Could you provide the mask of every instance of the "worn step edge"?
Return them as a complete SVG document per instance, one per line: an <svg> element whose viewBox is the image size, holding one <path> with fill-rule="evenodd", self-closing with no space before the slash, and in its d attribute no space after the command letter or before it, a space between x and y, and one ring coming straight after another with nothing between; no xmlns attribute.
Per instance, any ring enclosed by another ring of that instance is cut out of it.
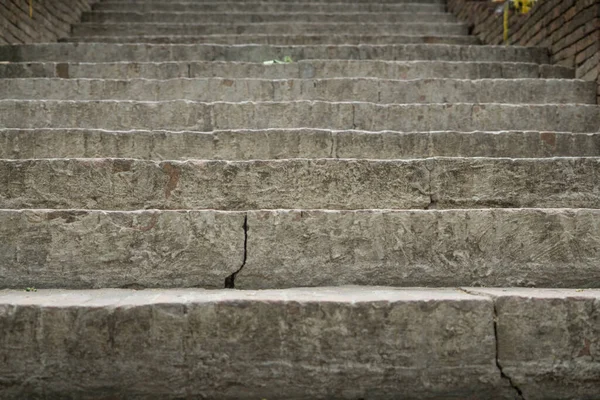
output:
<svg viewBox="0 0 600 400"><path fill-rule="evenodd" d="M65 79L27 79L0 80L0 99L97 100L125 100L148 101L187 100L208 102L221 101L231 102L250 101L291 101L308 100L331 101L356 101L386 104L453 103L469 102L476 103L503 103L568 104L597 104L597 83L580 80L508 79L461 80L453 79L421 79L407 80L368 78L296 79L278 80L261 79L185 78L162 80L136 79L131 80Z"/></svg>
<svg viewBox="0 0 600 400"><path fill-rule="evenodd" d="M258 159L313 158L345 158L398 159L441 156L460 157L504 157L523 158L600 156L600 133L583 133L520 131L474 132L405 132L383 131L375 132L354 130L338 131L319 129L290 129L234 130L210 132L178 131L113 131L57 128L53 129L0 129L0 158L9 159L52 158L132 158L157 160L202 159L247 160Z"/></svg>
<svg viewBox="0 0 600 400"><path fill-rule="evenodd" d="M252 33L277 35L282 34L295 34L299 35L310 34L339 34L344 32L356 34L397 34L401 33L410 34L443 34L468 35L468 26L462 23L431 23L407 22L402 24L378 23L329 23L325 22L317 23L278 23L232 24L228 25L212 23L201 24L145 23L130 23L126 24L114 23L79 23L73 25L72 32L73 36L89 35L121 36L131 34L222 34L226 33L233 34Z"/></svg>
<svg viewBox="0 0 600 400"><path fill-rule="evenodd" d="M286 45L339 44L415 44L419 43L468 45L481 43L476 36L442 35L313 35L279 35L243 34L241 35L186 35L154 36L145 35L129 36L77 36L60 39L60 42L127 43L156 43L175 44L198 43L225 44L267 44Z"/></svg>
<svg viewBox="0 0 600 400"><path fill-rule="evenodd" d="M422 399L479 398L509 399L520 398L592 398L598 395L599 366L595 359L600 335L596 327L600 290L504 289L395 289L384 287L346 287L260 291L208 291L193 289L131 291L127 290L69 291L53 290L33 292L0 291L0 316L4 345L0 352L7 361L1 365L3 375L13 383L4 390L7 399L35 396L93 396L166 397L199 395L228 399L251 398L339 397L357 398L371 395L383 399L409 396ZM205 363L207 359L228 361Z"/></svg>
<svg viewBox="0 0 600 400"><path fill-rule="evenodd" d="M93 101L41 100L0 100L0 124L5 128L89 128L115 130L132 129L156 129L210 131L228 129L303 128L319 128L340 130L355 129L372 131L385 130L409 131L446 130L470 131L477 130L527 130L593 132L600 131L599 107L595 105L575 104L552 104L534 105L454 103L450 104L380 104L360 102L326 102L322 101L207 103L185 100L153 102L97 100Z"/></svg>
<svg viewBox="0 0 600 400"><path fill-rule="evenodd" d="M125 62L103 63L78 63L32 62L0 63L0 77L9 78L31 78L38 77L115 79L132 78L161 79L213 77L278 79L293 78L373 77L396 79L438 78L471 79L565 78L570 79L575 78L575 69L545 64L506 62L467 62L433 61L321 60L312 60L283 64L265 65L261 63L251 63L211 61L201 62Z"/></svg>
<svg viewBox="0 0 600 400"><path fill-rule="evenodd" d="M266 60L279 59L289 55L293 60L314 59L354 59L414 60L471 61L507 61L536 62L542 64L549 62L548 50L544 48L530 47L429 44L369 45L307 45L297 46L251 45L183 44L130 44L108 43L49 43L45 44L13 45L0 46L0 60L13 61L81 61L90 62L99 61L103 62L116 61L141 61L145 60L158 61L239 61L262 62Z"/></svg>
<svg viewBox="0 0 600 400"><path fill-rule="evenodd" d="M398 160L337 159L300 159L233 161L214 160L156 161L128 159L72 159L0 160L0 208L78 208L124 210L147 209L208 209L231 210L297 208L317 208L347 210L392 208L397 209L444 209L544 207L549 208L600 208L600 183L595 178L600 172L600 157L554 158L438 158Z"/></svg>

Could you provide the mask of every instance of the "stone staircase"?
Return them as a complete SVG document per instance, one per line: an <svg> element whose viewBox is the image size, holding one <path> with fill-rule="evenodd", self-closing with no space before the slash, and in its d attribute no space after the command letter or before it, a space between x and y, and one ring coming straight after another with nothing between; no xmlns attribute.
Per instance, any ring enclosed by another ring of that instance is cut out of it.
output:
<svg viewBox="0 0 600 400"><path fill-rule="evenodd" d="M595 83L575 80L571 69L551 65L545 49L482 46L447 12L442 0L225 0L103 0L59 43L0 47L0 129L0 289L0 371L0 399L596 399L600 397L600 289L600 228L600 116ZM264 61L288 58L294 62L266 65Z"/></svg>

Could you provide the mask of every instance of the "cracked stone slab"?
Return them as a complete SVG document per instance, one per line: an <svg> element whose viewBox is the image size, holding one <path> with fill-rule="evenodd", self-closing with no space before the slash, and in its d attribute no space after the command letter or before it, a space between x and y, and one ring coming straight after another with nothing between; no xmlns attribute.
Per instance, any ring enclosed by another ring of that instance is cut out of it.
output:
<svg viewBox="0 0 600 400"><path fill-rule="evenodd" d="M314 159L230 161L212 160L167 161L161 162L130 159L72 159L0 160L0 208L72 208L120 210L153 209L209 209L232 210L265 209L325 209L342 210L365 209L483 208L496 207L600 208L600 182L595 178L600 170L600 158L552 158L530 159L478 158L444 158L397 160Z"/></svg>
<svg viewBox="0 0 600 400"><path fill-rule="evenodd" d="M278 80L260 79L191 78L160 80L138 79L128 80L80 79L27 79L0 79L0 99L88 100L126 100L149 101L189 100L205 102L231 102L254 101L258 102L311 100L326 101L352 101L385 104L442 103L505 103L566 104L571 103L596 104L596 83L578 80L508 79L472 80L438 79L414 80L391 80L375 78L293 79Z"/></svg>
<svg viewBox="0 0 600 400"><path fill-rule="evenodd" d="M383 131L375 132L354 130L340 131L325 129L301 129L228 130L211 132L179 131L109 131L90 129L0 129L0 159L68 158L129 158L155 160L185 160L189 159L222 160L245 160L307 158L408 159L427 157L489 157L528 158L561 157L600 157L600 133L583 133L522 131L474 132L405 132Z"/></svg>
<svg viewBox="0 0 600 400"><path fill-rule="evenodd" d="M224 24L245 23L279 23L283 22L294 23L298 22L317 23L392 23L399 24L409 22L435 23L456 22L456 17L450 13L440 12L419 13L407 12L334 12L319 13L313 12L250 12L246 11L238 12L231 10L224 12L196 12L192 11L180 12L160 12L156 11L144 12L112 11L96 11L84 12L81 21L96 23L159 23L188 24L220 23Z"/></svg>
<svg viewBox="0 0 600 400"><path fill-rule="evenodd" d="M60 42L75 42L80 43L84 42L129 43L134 43L138 42L149 43L179 44L190 43L244 44L304 45L327 44L352 44L357 45L362 43L379 44L414 44L421 43L468 45L481 43L477 37L453 35L449 36L435 35L420 36L412 35L383 35L379 36L350 34L326 35L273 35L255 34L237 35L231 34L229 35L181 35L159 36L154 35L134 36L78 36L61 39Z"/></svg>
<svg viewBox="0 0 600 400"><path fill-rule="evenodd" d="M0 210L0 287L24 288L29 287L97 288L102 287L189 287L222 288L226 278L238 269L242 263L244 255L244 215L239 213L227 213L212 211L158 211L116 212L73 210Z"/></svg>
<svg viewBox="0 0 600 400"><path fill-rule="evenodd" d="M87 128L112 130L153 129L209 131L229 129L304 128L316 128L340 130L351 129L374 131L386 130L405 131L457 130L462 131L487 130L528 130L582 132L596 132L600 130L599 106L595 105L569 104L554 105L472 104L468 103L450 104L383 104L352 102L324 102L320 101L213 103L186 101L143 102L130 101L0 100L0 124L5 128Z"/></svg>
<svg viewBox="0 0 600 400"><path fill-rule="evenodd" d="M549 63L548 49L505 46L486 46L472 45L468 46L424 44L388 45L324 45L302 46L189 44L171 44L167 45L155 44L73 43L47 43L48 44L12 45L0 46L0 61L24 62L31 61L74 61L97 62L124 61L239 61L260 62L290 56L293 60L312 59L344 59L367 60L372 59L393 60L488 61Z"/></svg>
<svg viewBox="0 0 600 400"><path fill-rule="evenodd" d="M302 60L295 63L266 65L259 63L227 62L127 62L105 63L65 63L43 62L0 64L0 76L8 78L58 78L133 79L137 78L158 79L219 77L226 78L285 79L322 79L338 77L378 77L382 79L414 79L437 78L460 79L513 79L524 78L573 79L576 75L572 68L544 64L505 62L485 62L401 61L369 60Z"/></svg>
<svg viewBox="0 0 600 400"><path fill-rule="evenodd" d="M359 24L353 23L326 22L316 23L282 23L272 22L270 23L231 24L213 23L200 24L150 23L124 24L120 23L82 23L73 25L72 30L73 37L90 36L107 36L148 35L203 35L226 34L264 34L274 36L284 35L329 34L329 35L346 33L351 34L387 35L395 34L426 35L468 35L468 26L461 23L436 23L406 22L402 24L378 23L363 23Z"/></svg>
<svg viewBox="0 0 600 400"><path fill-rule="evenodd" d="M573 398L582 399L592 399L600 397L600 289L577 290L561 289L491 289L469 288L468 292L483 295L489 295L495 303L498 344L498 362L502 368L503 372L522 393L522 398L526 400L553 400Z"/></svg>
<svg viewBox="0 0 600 400"><path fill-rule="evenodd" d="M597 261L600 254L600 210L534 209L485 209L481 210L416 211L337 211L307 210L252 211L248 213L247 262L235 279L236 288L247 289L356 284L361 285L413 286L426 287L477 286L597 287L600 283L600 274Z"/></svg>
<svg viewBox="0 0 600 400"><path fill-rule="evenodd" d="M448 399L465 398L514 399L512 389L501 377L494 362L493 304L489 297L470 295L454 289L403 289L350 287L265 291L143 290L52 291L42 290L35 293L0 291L0 335L3 341L0 354L7 362L0 364L0 373L9 384L3 388L3 399L19 399L36 396L92 398L96 396L138 398L177 398L193 396L228 399L284 398L288 399L355 398L395 399L399 397L419 399Z"/></svg>

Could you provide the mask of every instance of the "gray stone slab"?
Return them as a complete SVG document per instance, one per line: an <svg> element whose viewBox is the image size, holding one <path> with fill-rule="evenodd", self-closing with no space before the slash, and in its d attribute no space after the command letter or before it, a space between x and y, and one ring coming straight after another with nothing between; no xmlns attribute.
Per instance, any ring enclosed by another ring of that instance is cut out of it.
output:
<svg viewBox="0 0 600 400"><path fill-rule="evenodd" d="M139 78L156 79L219 77L228 78L282 79L309 78L319 79L341 77L377 77L383 79L413 79L436 78L461 79L490 79L543 78L574 79L574 69L558 66L521 63L461 62L424 61L405 62L369 60L307 60L286 64L265 65L261 63L217 62L155 62L77 63L55 63L51 62L39 63L0 63L0 76L7 78L57 77L62 78L131 79Z"/></svg>
<svg viewBox="0 0 600 400"><path fill-rule="evenodd" d="M124 24L120 23L82 23L73 25L72 32L73 36L92 36L96 35L107 36L142 35L196 35L219 34L267 34L276 36L281 35L334 34L356 34L383 35L400 34L423 35L468 35L468 27L461 23L430 23L408 22L400 24L370 23L343 23L339 22L325 23L285 23L271 22L273 23L227 24L217 23L195 24L141 23Z"/></svg>
<svg viewBox="0 0 600 400"><path fill-rule="evenodd" d="M520 158L600 156L600 133L582 134L561 132L513 131L483 132L371 132L354 130L338 131L315 129L296 129L236 130L209 132L181 131L112 131L58 128L25 130L17 129L0 129L0 158L8 159L61 158L129 158L159 160L209 159L238 160L306 158L407 159L444 156L449 157L499 157Z"/></svg>
<svg viewBox="0 0 600 400"><path fill-rule="evenodd" d="M308 101L278 102L207 103L188 101L145 102L127 101L98 101L0 100L0 126L7 128L86 128L114 130L153 129L209 131L233 129L299 128L316 128L340 130L351 129L375 131L385 130L406 131L454 130L461 131L490 130L530 130L553 131L600 132L600 115L598 105L523 105L501 104L377 104L373 103Z"/></svg>
<svg viewBox="0 0 600 400"><path fill-rule="evenodd" d="M508 79L472 80L438 79L412 80L392 80L372 78L296 79L279 80L259 79L191 78L163 80L136 79L127 80L57 79L25 79L0 79L0 99L100 100L125 100L148 101L189 100L206 102L283 101L313 100L326 101L355 101L385 104L442 103L508 103L563 104L567 103L596 104L597 83L578 80Z"/></svg>
<svg viewBox="0 0 600 400"><path fill-rule="evenodd" d="M128 159L74 159L0 160L0 208L72 208L130 210L154 208L163 209L218 209L225 210L318 208L338 210L369 209L480 208L497 207L600 208L600 182L595 178L600 171L600 158L553 158L531 159L477 158L441 158L437 159L401 160L305 159L240 161L206 161L202 160L158 162Z"/></svg>
<svg viewBox="0 0 600 400"><path fill-rule="evenodd" d="M262 1L258 2L193 2L188 1L156 2L139 1L121 2L104 1L93 6L95 11L103 11L154 12L158 11L165 12L241 12L261 13L265 12L269 13L278 12L312 12L316 13L339 12L407 12L413 13L434 12L445 12L445 6L440 3L382 3L378 2L366 3L320 2L294 2L287 3Z"/></svg>
<svg viewBox="0 0 600 400"><path fill-rule="evenodd" d="M277 291L243 291L161 290L131 291L121 290L77 291L0 292L0 334L3 339L1 373L8 383L2 397L10 399L75 396L80 399L103 397L159 399L189 397L232 399L284 398L289 399L361 398L384 399L450 399L463 398L512 399L514 390L502 379L494 362L495 352L492 302L488 297L468 295L456 290L397 290L385 288L323 288Z"/></svg>
<svg viewBox="0 0 600 400"><path fill-rule="evenodd" d="M513 386L521 391L524 399L538 400L554 400L571 398L584 399L594 399L600 397L600 365L598 361L600 354L600 291L596 290L489 289L472 289L468 292L489 295L494 298L498 343L498 362L504 373L511 381Z"/></svg>
<svg viewBox="0 0 600 400"><path fill-rule="evenodd" d="M430 287L474 286L599 287L600 273L597 260L600 253L600 214L599 210L533 209L484 209L480 210L414 211L343 211L303 210L255 211L248 213L247 259L244 267L235 279L235 288L276 288L302 286L342 285L346 284Z"/></svg>
<svg viewBox="0 0 600 400"><path fill-rule="evenodd" d="M282 12L276 13L254 12L236 12L232 11L224 12L130 12L108 11L94 11L82 13L82 22L109 23L164 23L183 24L188 23L200 24L207 23L242 24L272 22L280 23L284 22L291 23L301 22L316 23L391 23L398 24L408 22L418 22L433 23L456 22L456 17L449 13L382 12L330 12L326 13L304 12Z"/></svg>
<svg viewBox="0 0 600 400"><path fill-rule="evenodd" d="M223 288L225 279L240 268L244 255L244 214L211 211L158 211L116 212L73 210L0 210L0 287L24 288L28 287L47 288L156 287L188 287Z"/></svg>
<svg viewBox="0 0 600 400"><path fill-rule="evenodd" d="M68 42L141 43L183 44L202 43L227 44L258 44L291 45L340 44L356 45L361 44L417 44L421 43L438 44L469 45L481 43L476 36L468 36L450 35L446 36L400 35L355 35L351 34L339 35L278 35L256 34L228 35L187 35L153 36L146 35L140 36L75 36L62 39L61 42Z"/></svg>
<svg viewBox="0 0 600 400"><path fill-rule="evenodd" d="M423 44L387 45L327 45L295 46L253 45L174 44L169 45L151 44L78 43L51 43L14 46L0 46L0 61L22 62L33 61L73 61L82 62L143 61L238 61L263 62L267 60L282 59L287 56L296 61L306 59L385 60L479 61L522 62L548 63L549 59L547 49L506 46L468 46Z"/></svg>

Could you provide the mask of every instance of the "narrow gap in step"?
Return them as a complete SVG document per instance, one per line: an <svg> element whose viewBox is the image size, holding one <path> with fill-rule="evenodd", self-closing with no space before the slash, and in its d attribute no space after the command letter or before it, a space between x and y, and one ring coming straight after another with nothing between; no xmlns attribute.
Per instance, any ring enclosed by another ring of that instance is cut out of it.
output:
<svg viewBox="0 0 600 400"><path fill-rule="evenodd" d="M246 213L244 220L243 227L244 233L243 258L242 263L238 270L233 273L225 279L224 287L227 289L235 289L235 279L237 275L245 266L247 258L247 254L248 232L249 228L248 227L248 214Z"/></svg>
<svg viewBox="0 0 600 400"><path fill-rule="evenodd" d="M432 166L431 168L426 165L426 167L428 174L428 187L427 192L429 196L430 203L425 207L425 210L430 210L437 209L437 200L432 191Z"/></svg>

